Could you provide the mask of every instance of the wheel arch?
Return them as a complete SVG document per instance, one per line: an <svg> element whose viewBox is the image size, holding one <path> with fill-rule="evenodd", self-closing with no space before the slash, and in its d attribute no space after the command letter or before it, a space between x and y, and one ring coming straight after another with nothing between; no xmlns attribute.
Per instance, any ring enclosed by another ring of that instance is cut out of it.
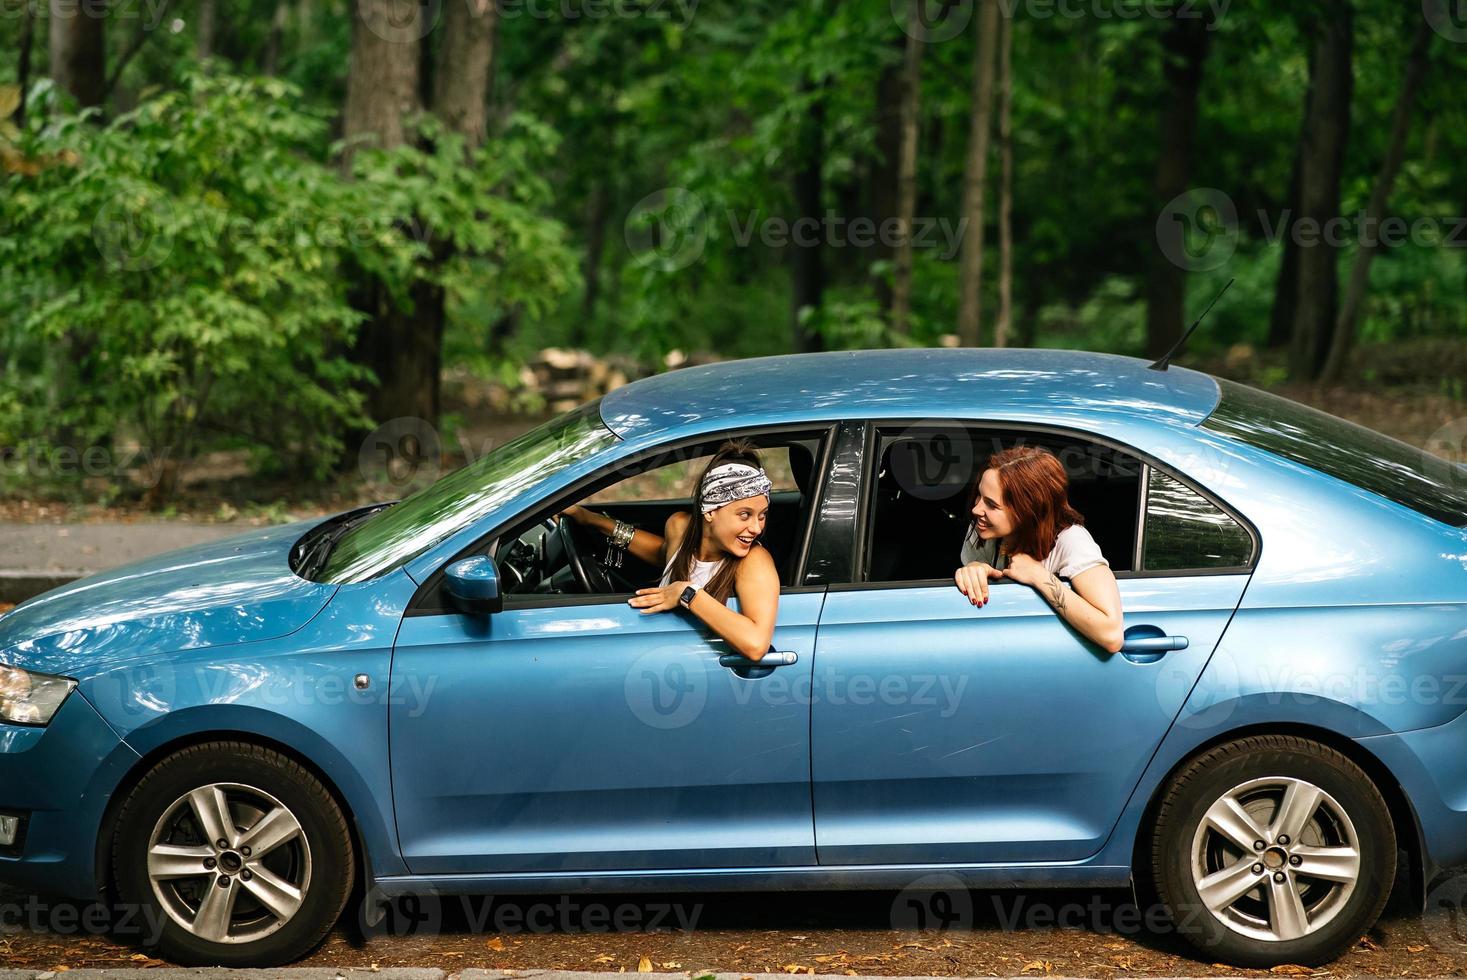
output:
<svg viewBox="0 0 1467 980"><path fill-rule="evenodd" d="M1151 840L1160 804L1175 776L1201 755L1222 744L1257 735L1291 735L1312 740L1341 753L1361 768L1372 781L1384 800L1397 836L1398 848L1407 851L1411 896L1417 908L1425 908L1428 873L1419 819L1405 792L1392 772L1381 760L1358 742L1331 730L1303 723L1273 722L1244 726L1213 737L1196 745L1178 759L1154 784L1139 822L1133 843L1131 864L1134 889L1151 889Z"/></svg>

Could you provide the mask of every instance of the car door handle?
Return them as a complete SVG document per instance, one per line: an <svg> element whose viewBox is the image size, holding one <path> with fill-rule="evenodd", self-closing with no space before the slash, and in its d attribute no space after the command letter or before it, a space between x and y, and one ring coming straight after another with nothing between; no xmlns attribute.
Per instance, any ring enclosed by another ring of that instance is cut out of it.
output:
<svg viewBox="0 0 1467 980"><path fill-rule="evenodd" d="M798 655L794 652L771 652L765 654L762 658L756 661L739 654L728 654L720 656L719 661L721 666L734 669L752 669L769 668L792 665L798 662Z"/></svg>
<svg viewBox="0 0 1467 980"><path fill-rule="evenodd" d="M1164 635L1130 638L1126 639L1121 649L1122 653L1162 653L1185 649L1189 646L1189 639L1184 636L1168 636Z"/></svg>

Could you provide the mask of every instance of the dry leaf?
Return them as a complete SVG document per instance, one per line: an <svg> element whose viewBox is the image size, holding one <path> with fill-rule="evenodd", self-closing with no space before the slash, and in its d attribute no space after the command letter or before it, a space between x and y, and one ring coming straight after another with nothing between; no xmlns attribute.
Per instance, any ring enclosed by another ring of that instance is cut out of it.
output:
<svg viewBox="0 0 1467 980"><path fill-rule="evenodd" d="M485 943L486 948L496 951L503 951L505 948L504 943L502 938L497 936L487 940Z"/></svg>
<svg viewBox="0 0 1467 980"><path fill-rule="evenodd" d="M639 972L653 972L653 966L650 958L646 956L642 956L639 960L637 970Z"/></svg>
<svg viewBox="0 0 1467 980"><path fill-rule="evenodd" d="M1408 945L1406 948L1409 953L1416 954L1424 951L1427 947L1423 945Z"/></svg>
<svg viewBox="0 0 1467 980"><path fill-rule="evenodd" d="M1041 972L1048 974L1052 969L1052 962L1041 960L1036 960L1025 964L1020 973Z"/></svg>
<svg viewBox="0 0 1467 980"><path fill-rule="evenodd" d="M1270 969L1270 973L1293 976L1310 975L1313 970L1296 964L1281 964Z"/></svg>
<svg viewBox="0 0 1467 980"><path fill-rule="evenodd" d="M599 963L607 963L614 962L615 958L609 954L603 954L594 958L594 962Z"/></svg>
<svg viewBox="0 0 1467 980"><path fill-rule="evenodd" d="M663 969L668 970L678 970L682 969L682 964L678 962L664 962L660 964Z"/></svg>

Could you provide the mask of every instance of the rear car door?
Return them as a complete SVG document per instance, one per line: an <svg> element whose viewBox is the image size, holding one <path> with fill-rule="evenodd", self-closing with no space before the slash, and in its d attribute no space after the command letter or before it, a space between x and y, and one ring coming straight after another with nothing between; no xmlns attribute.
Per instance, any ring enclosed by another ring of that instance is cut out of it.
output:
<svg viewBox="0 0 1467 980"><path fill-rule="evenodd" d="M822 616L816 652L811 740L816 847L820 863L830 865L997 863L1080 860L1100 850L1159 742L1171 724L1240 601L1257 548L1254 532L1207 494L1125 451L1073 433L960 430L940 426L880 428L868 442L858 580L831 587ZM1070 475L1072 496L1117 574L1125 615L1128 649L1110 655L1072 630L1029 585L997 581L985 606L973 607L953 583L971 486L988 453L1019 438L1052 443Z"/></svg>

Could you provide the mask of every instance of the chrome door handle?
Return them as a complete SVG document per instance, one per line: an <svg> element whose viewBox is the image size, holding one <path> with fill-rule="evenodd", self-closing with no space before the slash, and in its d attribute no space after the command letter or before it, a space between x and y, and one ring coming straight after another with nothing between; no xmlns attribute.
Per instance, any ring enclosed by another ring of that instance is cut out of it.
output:
<svg viewBox="0 0 1467 980"><path fill-rule="evenodd" d="M720 665L728 668L739 669L751 669L770 668L793 665L798 662L798 655L794 652L771 652L765 654L762 658L756 661L739 654L728 654L720 656L719 661Z"/></svg>
<svg viewBox="0 0 1467 980"><path fill-rule="evenodd" d="M1138 637L1125 640L1120 652L1127 653L1162 653L1185 649L1189 646L1189 639L1184 636L1164 636L1156 636Z"/></svg>

